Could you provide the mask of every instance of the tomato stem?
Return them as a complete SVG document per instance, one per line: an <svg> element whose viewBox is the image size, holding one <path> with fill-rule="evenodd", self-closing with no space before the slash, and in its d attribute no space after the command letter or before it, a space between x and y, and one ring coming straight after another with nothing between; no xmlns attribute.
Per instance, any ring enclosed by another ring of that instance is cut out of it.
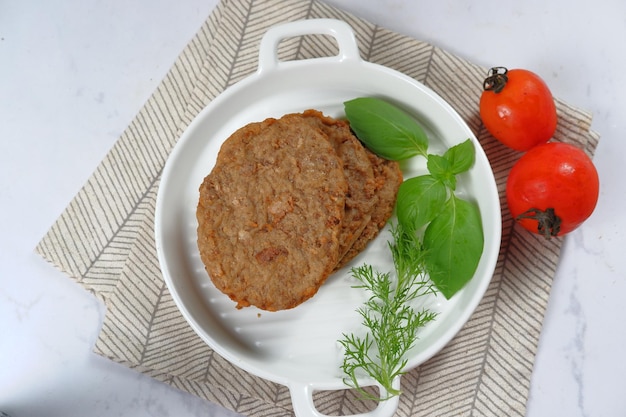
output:
<svg viewBox="0 0 626 417"><path fill-rule="evenodd" d="M493 67L489 70L488 74L483 83L483 89L486 91L492 91L497 94L503 90L505 86L508 81L508 77L507 75L508 69L504 67Z"/></svg>
<svg viewBox="0 0 626 417"><path fill-rule="evenodd" d="M547 239L559 235L561 224L561 218L556 215L554 208L548 208L543 210L532 208L517 216L514 220L519 221L523 219L530 219L537 220L538 224L538 233L542 235Z"/></svg>

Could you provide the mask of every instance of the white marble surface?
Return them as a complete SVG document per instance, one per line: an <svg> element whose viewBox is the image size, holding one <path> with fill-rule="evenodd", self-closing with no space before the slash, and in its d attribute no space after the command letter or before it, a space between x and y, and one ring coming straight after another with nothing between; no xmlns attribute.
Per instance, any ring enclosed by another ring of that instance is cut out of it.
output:
<svg viewBox="0 0 626 417"><path fill-rule="evenodd" d="M103 306L79 286L35 255L33 248L95 168L159 82L180 51L215 6L215 0L104 2L92 0L54 0L43 2L0 0L0 409L15 417L38 416L229 416L212 405L115 364L92 353L104 312ZM530 68L544 77L555 95L594 112L593 128L603 136L595 158L601 179L601 197L594 216L566 239L561 264L553 287L532 381L527 417L554 416L585 417L626 416L625 304L626 284L626 231L624 174L626 97L626 3L622 0L571 1L519 1L328 0L334 4L384 26L426 40L480 64Z"/></svg>

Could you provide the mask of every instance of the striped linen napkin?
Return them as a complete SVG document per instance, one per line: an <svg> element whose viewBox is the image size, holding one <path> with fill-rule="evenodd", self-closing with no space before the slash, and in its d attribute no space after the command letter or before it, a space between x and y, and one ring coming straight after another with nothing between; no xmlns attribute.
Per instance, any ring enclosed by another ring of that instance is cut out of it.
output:
<svg viewBox="0 0 626 417"><path fill-rule="evenodd" d="M288 388L245 373L216 354L193 332L176 307L159 271L153 230L155 199L163 166L174 144L195 116L224 89L256 71L259 40L270 26L287 21L324 17L344 20L354 29L363 59L399 70L432 88L455 108L478 137L495 171L503 212L502 246L493 279L480 305L462 330L438 355L404 376L398 416L524 416L536 349L562 242L561 238L548 241L517 228L507 211L504 190L508 171L520 155L498 144L483 128L477 110L485 69L432 45L393 32L315 0L222 0L175 62L170 71L99 166L39 244L36 251L106 303L107 310L95 352L165 382L247 416L293 416ZM557 99L559 125L554 140L578 144L592 156L600 136L590 130L591 115ZM318 392L314 399L320 413L342 415L365 411L369 405L355 400L352 391ZM283 59L301 59L327 55L333 45L303 41L285 43L280 52Z"/></svg>

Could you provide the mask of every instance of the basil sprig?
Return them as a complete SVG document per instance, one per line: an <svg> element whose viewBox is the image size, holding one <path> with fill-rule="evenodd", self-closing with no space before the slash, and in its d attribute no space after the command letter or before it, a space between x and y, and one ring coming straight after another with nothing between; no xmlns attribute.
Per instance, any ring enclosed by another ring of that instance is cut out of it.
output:
<svg viewBox="0 0 626 417"><path fill-rule="evenodd" d="M427 156L428 140L426 134L410 115L397 107L383 100L371 97L363 97L344 102L345 113L352 129L358 138L373 152L386 159L400 161L418 155Z"/></svg>
<svg viewBox="0 0 626 417"><path fill-rule="evenodd" d="M475 205L452 194L444 205L442 210L425 229L423 240L423 245L426 250L426 266L430 279L438 290L448 299L461 289L472 278L477 267L483 250L484 241L480 213Z"/></svg>
<svg viewBox="0 0 626 417"><path fill-rule="evenodd" d="M383 158L400 161L417 155L426 157L428 173L405 180L399 188L396 205L396 212L399 224L406 230L421 236L424 252L424 265L434 286L448 299L458 292L473 277L483 251L484 239L480 211L475 203L465 200L456 195L457 176L469 170L475 162L475 152L473 144L469 139L448 149L443 155L428 154L428 138L415 119L401 109L381 99L367 97L351 100L344 103L347 118L353 131L366 147Z"/></svg>

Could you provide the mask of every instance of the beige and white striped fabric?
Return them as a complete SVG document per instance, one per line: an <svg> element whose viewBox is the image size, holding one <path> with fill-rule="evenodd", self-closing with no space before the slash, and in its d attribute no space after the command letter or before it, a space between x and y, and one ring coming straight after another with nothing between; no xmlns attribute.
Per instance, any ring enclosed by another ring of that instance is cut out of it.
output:
<svg viewBox="0 0 626 417"><path fill-rule="evenodd" d="M256 71L259 40L270 25L300 19L327 17L343 19L354 28L363 58L401 71L434 89L460 113L481 141L495 172L503 209L502 247L493 280L478 308L464 328L442 352L422 366L405 375L398 416L524 416L536 348L561 245L561 239L546 240L517 229L507 212L504 189L507 173L519 155L496 142L484 129L476 109L486 70L432 45L403 36L315 0L223 0L184 50L166 77L85 185L36 248L40 254L106 303L107 312L95 352L174 386L249 416L291 416L293 412L287 388L255 377L235 367L210 350L190 328L176 308L160 274L153 236L154 205L162 167L178 138L197 113L227 87ZM590 130L591 115L558 100L559 124L555 140L577 143L592 155L600 137ZM283 59L301 59L333 53L334 46L318 36L284 42L279 52ZM336 415L352 414L370 406L355 400L349 391L317 393L316 404L321 413Z"/></svg>

